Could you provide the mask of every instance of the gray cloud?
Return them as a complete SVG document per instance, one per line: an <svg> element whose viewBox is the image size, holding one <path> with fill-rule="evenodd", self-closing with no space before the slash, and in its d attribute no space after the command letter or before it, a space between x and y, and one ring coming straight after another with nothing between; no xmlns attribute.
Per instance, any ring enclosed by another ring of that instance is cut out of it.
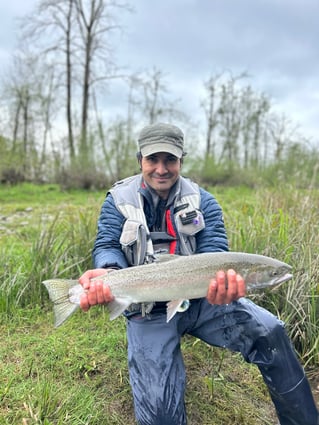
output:
<svg viewBox="0 0 319 425"><path fill-rule="evenodd" d="M135 0L136 13L125 16L124 23L128 26L125 42L119 45L118 54L120 62L136 69L155 66L168 73L173 86L191 91L194 85L198 91L199 83L207 79L209 75L228 69L235 75L245 71L250 75L252 87L267 94L287 115L292 114L292 119L297 121L309 135L315 135L316 123L312 121L318 111L319 75L319 58L318 51L319 27L317 20L319 13L319 2L312 0L301 1L297 0L216 0L163 0L159 1Z"/></svg>
<svg viewBox="0 0 319 425"><path fill-rule="evenodd" d="M174 91L172 97L183 97L183 102L189 109L198 110L202 84L210 75L227 70L237 75L245 70L251 76L249 82L253 89L264 92L273 100L278 110L284 112L294 120L300 124L305 134L318 138L319 62L318 46L319 34L318 18L319 14L319 0L152 0L132 0L131 4L135 7L135 13L122 12L121 19L127 30L123 36L114 38L118 65L125 66L134 71L156 67L166 73L169 88ZM10 0L11 12L21 10L19 5L31 7L36 1ZM6 47L0 37L0 57L6 54ZM6 24L6 10L2 10L1 21ZM5 33L10 33L6 25Z"/></svg>

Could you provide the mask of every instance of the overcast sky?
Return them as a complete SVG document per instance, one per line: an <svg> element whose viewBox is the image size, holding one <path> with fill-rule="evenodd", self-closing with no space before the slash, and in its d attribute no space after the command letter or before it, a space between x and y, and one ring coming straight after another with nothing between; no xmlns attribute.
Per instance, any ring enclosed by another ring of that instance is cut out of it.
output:
<svg viewBox="0 0 319 425"><path fill-rule="evenodd" d="M167 84L176 98L183 96L187 111L199 109L199 95L202 90L203 83L209 76L229 70L234 76L246 71L250 75L249 82L255 91L264 93L270 98L275 109L286 114L295 124L299 124L302 135L312 138L313 144L319 145L319 0L130 0L135 8L135 13L123 13L121 20L127 29L116 48L117 63L133 70L151 69L155 67L165 72ZM14 47L17 28L14 18L30 12L37 0L0 0L0 58L2 65L7 62Z"/></svg>

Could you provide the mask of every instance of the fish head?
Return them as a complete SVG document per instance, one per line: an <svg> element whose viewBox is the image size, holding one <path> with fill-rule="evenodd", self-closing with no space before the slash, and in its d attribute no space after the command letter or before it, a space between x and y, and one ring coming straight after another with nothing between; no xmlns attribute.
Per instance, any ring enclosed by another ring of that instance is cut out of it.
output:
<svg viewBox="0 0 319 425"><path fill-rule="evenodd" d="M291 272L293 267L285 263L276 260L273 264L259 264L255 265L250 269L245 277L245 280L248 290L253 290L264 289L269 287L269 289L274 288L291 279L293 276Z"/></svg>

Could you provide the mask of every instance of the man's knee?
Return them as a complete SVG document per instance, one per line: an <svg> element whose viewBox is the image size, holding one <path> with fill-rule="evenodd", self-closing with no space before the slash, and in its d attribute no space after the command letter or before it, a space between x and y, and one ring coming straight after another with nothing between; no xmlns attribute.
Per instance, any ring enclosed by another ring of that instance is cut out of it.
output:
<svg viewBox="0 0 319 425"><path fill-rule="evenodd" d="M241 306L248 315L249 319L246 324L249 326L256 335L256 337L267 337L270 339L275 339L281 335L286 334L285 329L284 323L269 311L255 304L247 299L241 299L240 302Z"/></svg>

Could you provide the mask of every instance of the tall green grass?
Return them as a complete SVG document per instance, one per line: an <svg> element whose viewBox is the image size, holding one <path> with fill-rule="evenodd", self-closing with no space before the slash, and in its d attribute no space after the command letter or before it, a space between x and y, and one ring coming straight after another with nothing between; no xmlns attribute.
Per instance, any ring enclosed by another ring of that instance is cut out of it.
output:
<svg viewBox="0 0 319 425"><path fill-rule="evenodd" d="M0 254L4 261L4 268L0 274L0 309L8 314L14 313L16 306L24 307L30 305L43 304L47 298L41 282L50 276L60 277L79 276L81 272L91 265L91 250L96 227L96 211L64 208L64 211L58 212L51 219L49 223L43 222L30 224L29 229L24 229L16 235L17 240L13 241L11 236L11 247L2 246Z"/></svg>
<svg viewBox="0 0 319 425"><path fill-rule="evenodd" d="M25 183L18 186L0 186L0 256L3 265L0 269L0 311L9 315L15 313L17 307L22 307L36 305L44 305L47 300L47 295L40 282L49 276L78 276L82 271L91 266L91 250L96 230L96 223L99 211L104 194L100 192L87 193L83 191L76 191L62 192L57 185L36 185Z"/></svg>
<svg viewBox="0 0 319 425"><path fill-rule="evenodd" d="M252 252L275 257L292 265L294 278L279 289L262 297L256 298L256 302L270 310L286 322L288 331L305 365L310 366L319 365L319 208L319 191L309 190L297 191L291 188L284 188L280 190L260 190L255 193L249 192L237 197L233 194L235 201L228 199L223 199L223 193L220 197L226 206L225 211L225 220L229 235L232 250L237 251ZM229 191L225 197L231 196Z"/></svg>

